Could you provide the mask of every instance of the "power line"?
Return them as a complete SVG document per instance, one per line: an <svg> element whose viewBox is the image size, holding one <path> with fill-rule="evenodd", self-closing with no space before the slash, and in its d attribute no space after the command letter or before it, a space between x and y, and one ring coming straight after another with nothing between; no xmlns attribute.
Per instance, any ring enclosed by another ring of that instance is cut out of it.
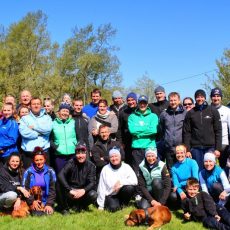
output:
<svg viewBox="0 0 230 230"><path fill-rule="evenodd" d="M217 71L217 69L213 69L213 70L208 71L198 74L187 77L186 77L172 81L160 84L161 85L165 85L177 82L192 78L193 78L203 75L216 71Z"/></svg>

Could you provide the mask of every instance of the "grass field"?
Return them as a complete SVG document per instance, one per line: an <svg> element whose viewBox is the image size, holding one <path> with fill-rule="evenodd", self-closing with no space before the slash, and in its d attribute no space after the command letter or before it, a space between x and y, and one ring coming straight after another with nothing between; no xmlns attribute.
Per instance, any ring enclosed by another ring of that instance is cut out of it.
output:
<svg viewBox="0 0 230 230"><path fill-rule="evenodd" d="M128 207L122 210L115 213L111 213L104 211L99 211L94 207L90 205L90 210L86 212L76 213L70 214L72 215L62 216L61 214L57 213L51 216L35 217L30 217L23 219L13 219L9 216L0 217L0 230L12 230L10 229L18 230L37 229L46 230L60 230L65 229L88 230L126 230L130 229L133 230L142 230L147 229L147 226L132 227L128 227L124 225L124 216L128 214L132 210L136 208L132 207ZM169 224L165 225L160 229L165 230L199 230L204 229L201 224L192 222L183 223L182 218L182 211L174 211L172 220Z"/></svg>

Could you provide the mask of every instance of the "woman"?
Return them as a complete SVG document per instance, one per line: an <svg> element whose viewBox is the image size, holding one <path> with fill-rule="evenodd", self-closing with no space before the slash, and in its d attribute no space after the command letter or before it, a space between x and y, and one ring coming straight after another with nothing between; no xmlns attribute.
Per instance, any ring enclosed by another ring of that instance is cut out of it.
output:
<svg viewBox="0 0 230 230"><path fill-rule="evenodd" d="M67 162L69 160L75 156L75 147L77 143L75 128L75 121L70 116L70 105L65 103L60 105L59 110L59 114L58 112L59 117L54 120L53 123L53 128L51 136L51 145L54 150L55 166L55 170L57 174L58 174L65 165Z"/></svg>
<svg viewBox="0 0 230 230"><path fill-rule="evenodd" d="M103 99L101 99L98 104L98 110L96 115L92 117L89 123L89 133L92 134L95 143L97 139L99 134L99 128L101 124L108 126L110 130L110 135L112 139L115 139L115 136L118 129L118 120L116 115L112 112L108 111L108 104L107 100Z"/></svg>
<svg viewBox="0 0 230 230"><path fill-rule="evenodd" d="M137 204L138 208L144 209L153 206L164 205L169 197L171 189L171 181L170 176L165 163L157 159L157 149L150 147L145 150L145 158L139 166L138 187L140 191L142 198Z"/></svg>
<svg viewBox="0 0 230 230"><path fill-rule="evenodd" d="M32 214L37 215L41 215L43 212L47 214L51 214L54 212L53 208L55 200L56 194L55 189L56 175L53 169L50 167L46 165L46 154L43 150L43 149L39 147L35 147L34 151L33 152L33 157L31 166L26 170L23 176L23 181L22 183L25 188L29 191L33 186L40 186L42 190L42 204L31 196L27 199L27 203L31 206L33 211ZM42 206L44 206L44 210L40 211Z"/></svg>
<svg viewBox="0 0 230 230"><path fill-rule="evenodd" d="M5 165L1 168L0 169L0 208L1 210L8 209L18 210L19 207L21 202L21 197L25 197L28 198L29 196L29 192L21 186L22 174L22 162L19 155L16 153L12 153L8 159Z"/></svg>
<svg viewBox="0 0 230 230"><path fill-rule="evenodd" d="M54 104L53 100L46 98L46 100L44 100L44 107L46 111L47 114L51 116L50 117L52 118L53 121L56 117L56 114L54 112Z"/></svg>
<svg viewBox="0 0 230 230"><path fill-rule="evenodd" d="M210 152L209 152L204 155L204 168L199 174L200 182L202 190L210 194L213 198L215 202L219 204L224 205L228 202L228 207L229 205L228 198L230 194L230 185L226 175L224 171L220 166L216 165L216 161L214 153Z"/></svg>
<svg viewBox="0 0 230 230"><path fill-rule="evenodd" d="M17 141L19 134L18 128L18 124L14 118L13 116L14 114L14 107L12 103L4 103L2 109L3 117L0 121L0 166L6 163L8 157L14 152L18 152L17 145Z"/></svg>
<svg viewBox="0 0 230 230"><path fill-rule="evenodd" d="M27 106L23 105L18 108L18 113L19 119L23 117L24 116L29 114L30 110Z"/></svg>
<svg viewBox="0 0 230 230"><path fill-rule="evenodd" d="M192 109L195 105L194 104L194 100L190 97L186 97L183 99L183 103L184 109L186 109L188 111Z"/></svg>
<svg viewBox="0 0 230 230"><path fill-rule="evenodd" d="M127 205L134 194L135 190L135 186L137 185L137 178L133 170L128 164L121 162L121 155L119 149L113 147L109 152L109 159L110 163L105 166L102 170L100 176L98 188L98 195L97 202L99 206L98 209L101 210L105 209L109 211L114 212L122 208L123 205Z"/></svg>
<svg viewBox="0 0 230 230"><path fill-rule="evenodd" d="M198 165L196 161L190 158L186 158L186 146L182 145L178 145L177 147L176 145L176 158L178 162L174 164L171 170L172 175L173 189L174 192L177 192L177 195L179 195L181 200L183 200L187 197L185 191L186 183L188 178L192 177L197 179L198 180L199 179L198 172L199 170Z"/></svg>

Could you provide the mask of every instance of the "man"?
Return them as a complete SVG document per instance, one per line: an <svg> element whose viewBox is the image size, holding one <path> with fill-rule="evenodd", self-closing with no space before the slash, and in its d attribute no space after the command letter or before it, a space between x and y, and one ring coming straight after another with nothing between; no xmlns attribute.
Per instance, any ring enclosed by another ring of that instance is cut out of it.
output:
<svg viewBox="0 0 230 230"><path fill-rule="evenodd" d="M153 113L157 114L158 118L160 116L161 112L167 109L169 105L169 103L166 98L165 89L161 86L157 86L159 87L156 87L154 91L155 95L157 101L153 103L149 103L149 108L151 109L152 113Z"/></svg>
<svg viewBox="0 0 230 230"><path fill-rule="evenodd" d="M32 97L30 91L26 90L23 90L20 94L20 104L18 105L16 109L18 110L19 107L23 105L23 106L30 107L30 102Z"/></svg>
<svg viewBox="0 0 230 230"><path fill-rule="evenodd" d="M109 127L105 125L101 125L99 128L99 138L93 146L92 149L91 154L92 152L92 161L95 163L96 167L97 175L97 179L99 179L101 171L104 166L109 163L109 150L113 148L117 148L120 149L121 157L122 155L122 161L124 158L124 151L120 143L120 142L112 140L111 141Z"/></svg>
<svg viewBox="0 0 230 230"><path fill-rule="evenodd" d="M94 89L91 93L91 99L92 99L91 103L84 106L82 111L90 118L91 118L95 115L96 115L98 108L98 104L101 98L101 91L98 89Z"/></svg>
<svg viewBox="0 0 230 230"><path fill-rule="evenodd" d="M89 205L95 203L97 198L96 187L96 168L94 164L87 159L87 149L85 143L80 142L77 146L75 151L76 157L68 161L67 163L61 171L58 176L58 181L59 183L57 187L58 197L58 205L61 210L62 214L68 214L70 208L72 207L74 210L79 211L87 209Z"/></svg>
<svg viewBox="0 0 230 230"><path fill-rule="evenodd" d="M180 97L179 93L175 92L171 92L168 96L169 101L169 105L167 109L160 114L160 129L163 136L163 143L165 147L165 152L167 167L171 172L171 168L176 161L175 152L175 148L177 145L182 143L182 132L183 124L186 113L186 111L180 103Z"/></svg>
<svg viewBox="0 0 230 230"><path fill-rule="evenodd" d="M77 140L86 143L87 149L89 152L89 137L88 128L89 118L86 114L82 112L83 107L83 103L82 99L78 98L76 99L74 99L73 102L74 111L72 116L75 121L75 128Z"/></svg>
<svg viewBox="0 0 230 230"><path fill-rule="evenodd" d="M124 100L123 102L123 97L120 91L116 90L113 93L112 97L113 103L110 107L110 111L112 111L117 115L115 116L119 117L119 114L122 109L124 109L125 105Z"/></svg>
<svg viewBox="0 0 230 230"><path fill-rule="evenodd" d="M220 152L222 145L222 130L219 112L213 106L209 106L206 100L206 94L204 90L200 89L195 92L195 99L196 103L194 108L187 112L184 122L183 131L183 138L184 142L187 147L187 156L191 157L197 161L199 168L199 170L203 169L203 162L204 154L209 151L214 151L216 157L220 157Z"/></svg>
<svg viewBox="0 0 230 230"><path fill-rule="evenodd" d="M22 142L21 146L23 153L22 152L22 157L24 168L28 168L30 166L32 158L32 153L35 147L38 146L42 148L46 153L47 157L47 164L49 164L49 153L50 143L49 138L52 128L52 120L50 116L46 114L45 110L42 106L42 102L40 98L36 97L35 97L31 99L30 104L31 112L27 115L22 117L20 121L19 130L20 133L22 138Z"/></svg>
<svg viewBox="0 0 230 230"><path fill-rule="evenodd" d="M210 95L212 103L212 107L213 105L218 111L220 115L222 127L222 144L221 153L219 159L219 163L222 168L225 168L229 154L229 139L230 121L230 109L222 104L222 99L223 95L221 89L217 88L215 88L211 90L211 95Z"/></svg>
<svg viewBox="0 0 230 230"><path fill-rule="evenodd" d="M132 151L131 149L132 137L129 131L128 126L128 117L133 113L137 106L137 96L134 92L130 92L126 97L127 107L124 108L119 114L118 126L117 139L121 143L122 143L125 153L125 162L131 165L131 159L132 159L131 155Z"/></svg>
<svg viewBox="0 0 230 230"><path fill-rule="evenodd" d="M158 122L158 118L156 114L152 113L149 107L148 106L148 98L143 95L138 98L138 107L134 112L134 113L129 116L128 121L128 128L132 137L132 166L135 172L138 173L139 169L139 165L143 160L145 156L145 149L149 147L156 147L155 138L157 131Z"/></svg>

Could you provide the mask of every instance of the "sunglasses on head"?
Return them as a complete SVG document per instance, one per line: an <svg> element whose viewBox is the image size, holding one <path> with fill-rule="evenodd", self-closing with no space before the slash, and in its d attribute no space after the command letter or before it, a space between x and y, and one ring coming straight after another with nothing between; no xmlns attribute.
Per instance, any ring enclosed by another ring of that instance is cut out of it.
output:
<svg viewBox="0 0 230 230"><path fill-rule="evenodd" d="M183 106L191 106L193 104L191 103L185 103L187 104L183 104Z"/></svg>

